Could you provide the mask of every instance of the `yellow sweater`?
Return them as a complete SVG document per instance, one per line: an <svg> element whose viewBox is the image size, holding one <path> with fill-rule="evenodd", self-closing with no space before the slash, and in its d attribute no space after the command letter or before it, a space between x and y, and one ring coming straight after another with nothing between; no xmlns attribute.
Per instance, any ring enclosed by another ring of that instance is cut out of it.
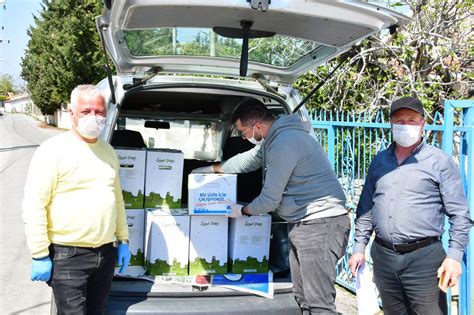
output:
<svg viewBox="0 0 474 315"><path fill-rule="evenodd" d="M97 247L115 240L128 239L128 230L123 199L119 179L119 164L113 148L108 144L100 140L92 144L87 143L81 140L71 132L67 132L44 142L36 151L32 159L26 183L22 208L28 245L34 258L46 257L49 253L48 247L51 243L84 247Z"/></svg>

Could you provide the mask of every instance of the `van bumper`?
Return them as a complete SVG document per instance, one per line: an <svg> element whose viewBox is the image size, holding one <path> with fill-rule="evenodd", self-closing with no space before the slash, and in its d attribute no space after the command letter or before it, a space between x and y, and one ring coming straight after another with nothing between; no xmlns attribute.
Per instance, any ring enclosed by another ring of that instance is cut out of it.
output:
<svg viewBox="0 0 474 315"><path fill-rule="evenodd" d="M109 297L106 309L106 314L116 315L123 314L178 314L182 315L211 314L226 314L230 315L251 314L257 314L261 315L272 314L290 315L296 314L301 315L301 310L296 302L292 292L274 294L274 298L272 299L250 295L224 296L174 297L134 296L123 296L111 294Z"/></svg>

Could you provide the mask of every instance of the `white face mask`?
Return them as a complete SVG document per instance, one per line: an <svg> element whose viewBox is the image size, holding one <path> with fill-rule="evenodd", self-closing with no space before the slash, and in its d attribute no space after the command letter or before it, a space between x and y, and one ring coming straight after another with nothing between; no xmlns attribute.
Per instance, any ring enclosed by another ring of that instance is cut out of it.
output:
<svg viewBox="0 0 474 315"><path fill-rule="evenodd" d="M392 124L392 130L393 138L396 143L402 147L409 147L415 144L420 138L420 130L421 126L417 125L410 125Z"/></svg>
<svg viewBox="0 0 474 315"><path fill-rule="evenodd" d="M104 129L105 125L106 118L102 116L96 115L88 115L78 118L78 124L76 129L81 136L88 139L94 139L98 138L102 130Z"/></svg>
<svg viewBox="0 0 474 315"><path fill-rule="evenodd" d="M251 143L255 145L259 145L263 143L264 140L263 137L259 140L257 140L254 138L255 134L255 127L253 127L253 130L252 137L248 138L247 140Z"/></svg>

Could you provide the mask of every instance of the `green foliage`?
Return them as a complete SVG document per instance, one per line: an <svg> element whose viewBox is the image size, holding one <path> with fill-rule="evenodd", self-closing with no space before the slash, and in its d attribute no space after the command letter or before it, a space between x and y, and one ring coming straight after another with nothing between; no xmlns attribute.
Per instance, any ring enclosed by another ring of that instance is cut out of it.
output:
<svg viewBox="0 0 474 315"><path fill-rule="evenodd" d="M178 34L183 29L163 28L157 29L131 30L123 32L128 46L132 55L142 56L159 55L170 55L209 56L240 59L242 47L242 40L222 37L206 29L195 29L194 33L187 34L187 38L180 42ZM314 43L299 39L276 35L271 38L258 38L249 40L249 60L279 66L286 66L293 63L318 46Z"/></svg>
<svg viewBox="0 0 474 315"><path fill-rule="evenodd" d="M175 257L171 265L165 260L156 259L154 263L147 262L146 267L148 274L153 275L188 275L188 264L182 265L178 262Z"/></svg>
<svg viewBox="0 0 474 315"><path fill-rule="evenodd" d="M392 9L410 8L413 21L401 29L397 35L389 35L386 30L366 40L352 53L348 62L316 93L308 104L308 108L338 110L373 111L386 106L396 98L408 95L419 96L429 113L441 109L443 99L459 99L472 97L472 60L474 53L472 28L470 24L472 1L452 0L409 0L392 3ZM35 26L28 31L30 38L25 56L22 61L22 77L26 80L34 102L45 114L51 114L62 104L67 102L71 91L77 84L97 82L106 75L102 69L103 55L94 19L101 12L101 0L43 0L43 10L39 17L35 17ZM180 42L179 37L171 27L152 30L136 30L123 32L131 53L135 55L167 55L172 54L213 56L240 59L241 40L223 38L209 31L197 31L191 40ZM283 66L290 64L315 48L313 43L275 35L273 38L253 39L249 41L249 60ZM333 69L339 60L327 63L308 73L293 84L304 96Z"/></svg>
<svg viewBox="0 0 474 315"><path fill-rule="evenodd" d="M404 96L416 96L421 99L428 114L442 109L444 99L464 99L473 97L472 80L473 75L472 60L474 53L472 28L470 24L470 11L472 11L472 1L452 0L433 0L429 1L409 0L392 3L393 8L403 7L410 8L413 21L399 30L399 34L391 35L384 31L365 40L350 56L348 60L334 75L312 98L308 104L309 108L344 111L353 110L359 113L365 111L374 111L387 106L395 99ZM336 59L302 76L294 85L303 95L307 95L315 85L319 82L340 62Z"/></svg>
<svg viewBox="0 0 474 315"><path fill-rule="evenodd" d="M44 114L51 114L63 104L68 102L71 90L79 84L96 83L106 75L102 67L104 61L99 39L95 25L95 17L100 14L102 6L100 0L43 0L42 5L43 9L39 17L34 16L34 25L27 31L30 38L25 55L22 59L22 70L21 75L28 83L28 87L35 105L39 107Z"/></svg>
<svg viewBox="0 0 474 315"><path fill-rule="evenodd" d="M194 261L189 263L189 275L199 275L220 274L227 274L227 268L228 264L226 262L221 265L220 260L216 260L216 256L213 256L211 262L209 262L204 258L196 257Z"/></svg>
<svg viewBox="0 0 474 315"><path fill-rule="evenodd" d="M14 84L12 76L8 74L1 74L0 77L0 95L6 95L9 93L17 93L18 91L17 87Z"/></svg>
<svg viewBox="0 0 474 315"><path fill-rule="evenodd" d="M125 205L125 208L130 209L141 209L143 208L144 200L144 195L143 195L141 190L139 190L137 196L134 196L132 192L129 192L125 190L122 190L123 197Z"/></svg>
<svg viewBox="0 0 474 315"><path fill-rule="evenodd" d="M145 208L153 208L166 206L169 208L181 208L181 198L175 200L173 196L168 191L164 199L160 194L153 193L155 192L150 192L150 194L146 195L145 198Z"/></svg>
<svg viewBox="0 0 474 315"><path fill-rule="evenodd" d="M136 255L131 254L131 259L129 265L134 266L144 266L144 254L141 250L140 248L139 248Z"/></svg>
<svg viewBox="0 0 474 315"><path fill-rule="evenodd" d="M172 36L172 29L145 29L147 30L133 31L124 31L124 35L129 49L132 55L142 56L147 55L168 55L173 53Z"/></svg>
<svg viewBox="0 0 474 315"><path fill-rule="evenodd" d="M236 260L230 260L229 262L231 273L239 274L248 273L264 273L268 272L269 268L268 260L266 256L263 257L261 262L256 258L248 256L246 260L234 259Z"/></svg>

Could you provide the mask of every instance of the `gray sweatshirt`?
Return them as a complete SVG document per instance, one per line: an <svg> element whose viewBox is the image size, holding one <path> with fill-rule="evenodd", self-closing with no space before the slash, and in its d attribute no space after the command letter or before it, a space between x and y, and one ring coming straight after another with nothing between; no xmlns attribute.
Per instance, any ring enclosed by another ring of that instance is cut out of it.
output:
<svg viewBox="0 0 474 315"><path fill-rule="evenodd" d="M297 114L290 115L280 115L270 128L263 144L259 145L248 151L237 155L222 163L221 166L224 173L243 173L250 172L262 167L264 171L264 183L260 195L247 205L248 212L255 215L277 210L279 215L288 222L296 222L341 215L347 213L345 206L345 195L333 171L322 147L310 133L311 127L310 122L303 122Z"/></svg>

